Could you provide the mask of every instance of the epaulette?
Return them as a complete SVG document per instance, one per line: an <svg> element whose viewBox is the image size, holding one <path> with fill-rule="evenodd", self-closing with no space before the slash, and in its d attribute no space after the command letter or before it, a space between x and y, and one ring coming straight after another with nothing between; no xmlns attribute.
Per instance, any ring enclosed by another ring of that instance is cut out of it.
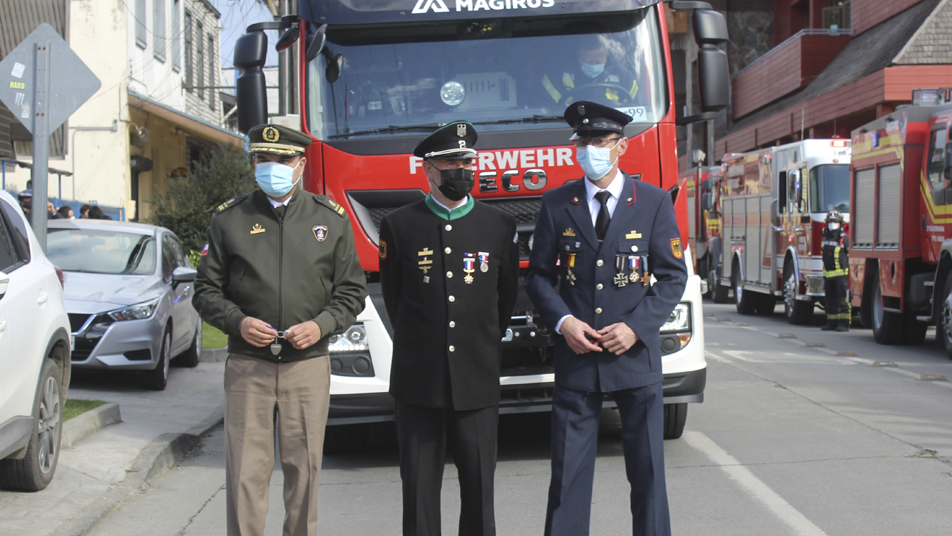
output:
<svg viewBox="0 0 952 536"><path fill-rule="evenodd" d="M215 214L219 214L228 209L236 205L246 199L249 195L248 193L243 195L237 196L226 201L220 205L215 209Z"/></svg>
<svg viewBox="0 0 952 536"><path fill-rule="evenodd" d="M332 199L324 195L318 195L314 197L319 203L328 207L339 216L343 218L346 214L344 207Z"/></svg>

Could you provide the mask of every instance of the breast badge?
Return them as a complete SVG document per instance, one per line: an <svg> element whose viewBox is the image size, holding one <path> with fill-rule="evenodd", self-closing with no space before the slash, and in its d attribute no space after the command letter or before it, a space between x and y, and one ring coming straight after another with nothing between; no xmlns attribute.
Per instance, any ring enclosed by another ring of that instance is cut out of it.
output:
<svg viewBox="0 0 952 536"><path fill-rule="evenodd" d="M327 226L321 225L315 225L312 229L314 236L318 242L322 242L326 239L328 234L328 230Z"/></svg>
<svg viewBox="0 0 952 536"><path fill-rule="evenodd" d="M261 224L255 223L250 232L250 234L256 234L263 233L267 230L260 225Z"/></svg>
<svg viewBox="0 0 952 536"><path fill-rule="evenodd" d="M562 236L567 237L574 237L577 235L573 228L569 228L564 231Z"/></svg>
<svg viewBox="0 0 952 536"><path fill-rule="evenodd" d="M385 260L387 257L387 244L385 240L381 239L379 242L379 255L380 259Z"/></svg>

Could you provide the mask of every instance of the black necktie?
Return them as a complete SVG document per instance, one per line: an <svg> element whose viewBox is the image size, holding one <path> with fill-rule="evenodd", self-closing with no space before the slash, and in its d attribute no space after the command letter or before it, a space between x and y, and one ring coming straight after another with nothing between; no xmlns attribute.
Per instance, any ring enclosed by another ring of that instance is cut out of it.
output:
<svg viewBox="0 0 952 536"><path fill-rule="evenodd" d="M286 212L287 206L285 205L280 205L276 207L274 207L274 209L279 219L283 221Z"/></svg>
<svg viewBox="0 0 952 536"><path fill-rule="evenodd" d="M601 205L599 212L596 219L595 226L596 234L599 241L602 241L608 229L611 217L608 209L607 202L611 195L607 190L601 190L594 195Z"/></svg>

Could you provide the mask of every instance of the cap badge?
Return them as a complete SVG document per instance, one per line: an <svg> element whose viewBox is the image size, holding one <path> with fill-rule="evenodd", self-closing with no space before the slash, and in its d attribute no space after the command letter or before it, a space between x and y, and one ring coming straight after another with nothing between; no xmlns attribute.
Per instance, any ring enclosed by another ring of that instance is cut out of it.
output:
<svg viewBox="0 0 952 536"><path fill-rule="evenodd" d="M461 148L466 148L466 141L464 140L460 140L458 141L460 149Z"/></svg>
<svg viewBox="0 0 952 536"><path fill-rule="evenodd" d="M262 133L263 137L265 141L273 143L278 141L280 137L280 133L275 127L269 126L264 129Z"/></svg>
<svg viewBox="0 0 952 536"><path fill-rule="evenodd" d="M457 133L458 137L465 137L467 132L467 128L466 124L458 124L457 127Z"/></svg>
<svg viewBox="0 0 952 536"><path fill-rule="evenodd" d="M578 110L579 115L585 115L586 112L585 107L585 106L580 104L577 108Z"/></svg>

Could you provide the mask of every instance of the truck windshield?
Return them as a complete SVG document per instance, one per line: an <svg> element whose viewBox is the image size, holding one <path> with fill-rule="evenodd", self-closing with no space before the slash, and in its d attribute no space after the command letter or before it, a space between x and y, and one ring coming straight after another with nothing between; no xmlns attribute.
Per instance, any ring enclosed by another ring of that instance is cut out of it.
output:
<svg viewBox="0 0 952 536"><path fill-rule="evenodd" d="M829 164L813 167L810 172L811 212L818 213L824 213L834 210L844 213L849 212L850 202L849 164Z"/></svg>
<svg viewBox="0 0 952 536"><path fill-rule="evenodd" d="M481 126L480 131L541 129L565 125L562 116L567 105L580 99L605 103L632 115L635 123L657 123L667 112L666 72L657 14L652 8L638 11L586 17L559 17L447 22L382 26L328 28L327 50L308 65L307 99L308 123L312 134L321 139L350 139L384 134L417 136L438 126L461 118ZM340 77L327 76L329 57L336 60Z"/></svg>

